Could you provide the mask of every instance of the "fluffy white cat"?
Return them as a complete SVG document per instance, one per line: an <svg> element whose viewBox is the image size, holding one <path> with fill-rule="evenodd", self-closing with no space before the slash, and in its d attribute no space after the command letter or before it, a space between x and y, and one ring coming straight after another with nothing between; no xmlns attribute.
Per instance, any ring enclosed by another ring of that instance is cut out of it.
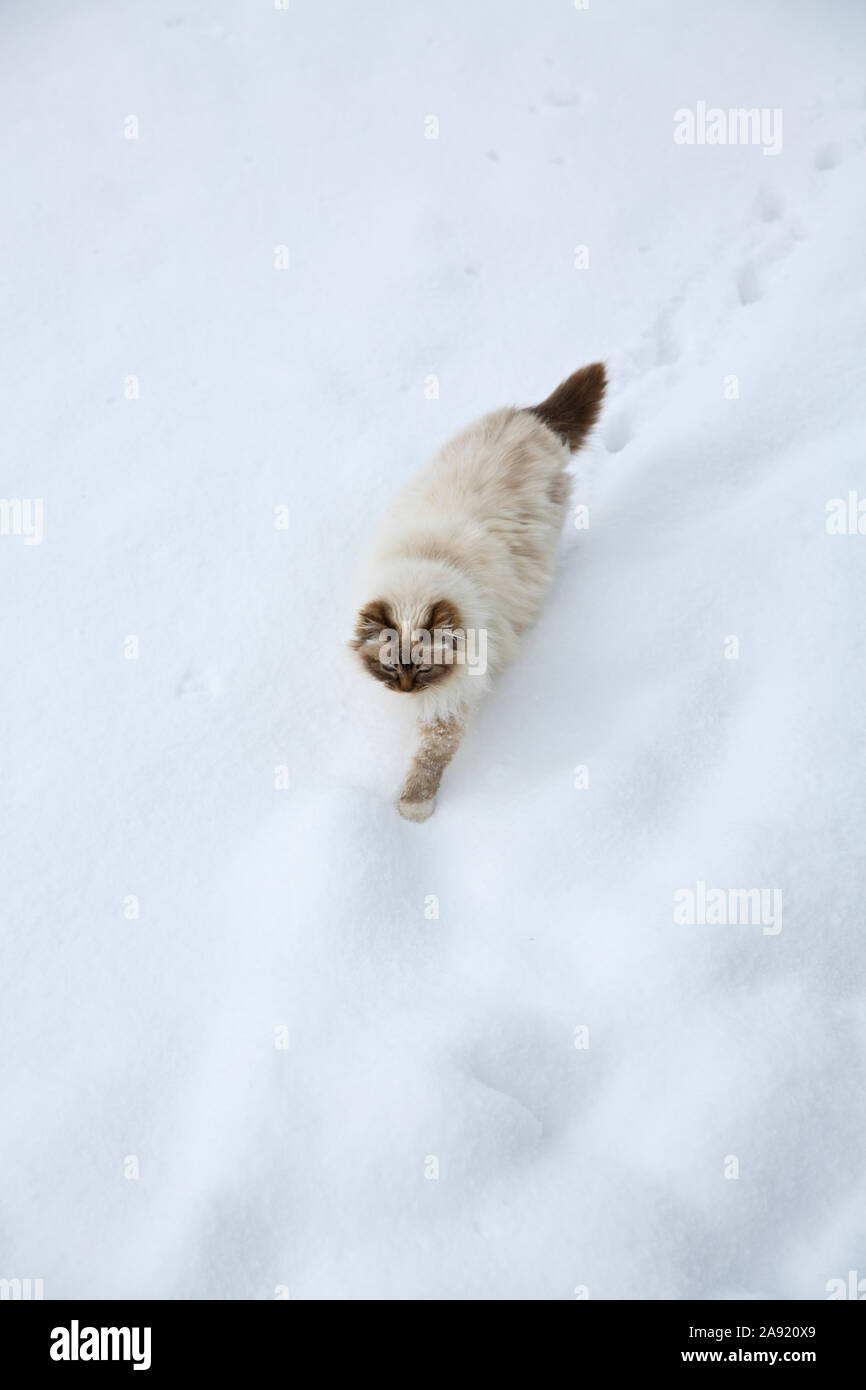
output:
<svg viewBox="0 0 866 1390"><path fill-rule="evenodd" d="M460 743L468 714L489 687L490 677L516 654L520 636L535 620L553 575L555 556L571 482L565 466L597 420L606 386L605 366L597 362L574 373L537 407L497 409L466 428L442 448L421 475L402 492L387 517L366 563L364 592L371 596L361 605L352 644L366 671L387 689L412 695L418 706L418 744L398 803L402 816L420 822L432 815L442 774Z"/></svg>

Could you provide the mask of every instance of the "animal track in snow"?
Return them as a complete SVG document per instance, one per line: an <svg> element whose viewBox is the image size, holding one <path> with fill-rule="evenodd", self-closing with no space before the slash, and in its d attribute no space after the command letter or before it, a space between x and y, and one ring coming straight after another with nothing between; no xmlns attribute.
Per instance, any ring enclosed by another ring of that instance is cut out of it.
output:
<svg viewBox="0 0 866 1390"><path fill-rule="evenodd" d="M661 313L656 320L651 331L651 336L655 346L656 360L656 366L666 366L671 365L677 361L680 355L679 341L674 329L674 317L679 301L675 301L673 305Z"/></svg>
<svg viewBox="0 0 866 1390"><path fill-rule="evenodd" d="M219 679L211 673L190 669L183 676L177 686L175 693L177 698L192 703L206 703L217 697L219 693Z"/></svg>
<svg viewBox="0 0 866 1390"><path fill-rule="evenodd" d="M643 334L637 345L631 352L634 369L633 375L641 376L654 369L673 365L681 355L680 339L674 325L682 300L678 297L672 304L659 313L651 325Z"/></svg>
<svg viewBox="0 0 866 1390"><path fill-rule="evenodd" d="M585 1059L572 1048L563 1046L563 1037L551 1021L528 1014L507 1015L499 1027L472 1042L461 1059L466 1074L487 1092L489 1100L504 1119L511 1120L520 1149L532 1150L543 1134L559 1128L573 1112L575 1101L584 1094L587 1082L586 1071L579 1063Z"/></svg>
<svg viewBox="0 0 866 1390"><path fill-rule="evenodd" d="M759 211L761 219L764 223L770 223L778 221L784 213L784 205L780 196L770 189L763 189L759 196Z"/></svg>
<svg viewBox="0 0 866 1390"><path fill-rule="evenodd" d="M617 453L623 450L633 438L633 429L630 413L626 410L621 410L611 418L603 433L603 441L608 452Z"/></svg>
<svg viewBox="0 0 866 1390"><path fill-rule="evenodd" d="M619 453L632 441L644 421L653 393L652 374L660 368L673 366L687 350L699 366L712 326L723 332L731 308L711 300L712 282L694 284L670 301L636 343L630 346L616 372L622 406L602 428L601 438L609 453ZM806 235L798 216L791 214L778 190L766 184L756 190L750 216L742 229L739 265L737 260L728 266L736 296L734 303L747 308L760 302L771 289L791 253ZM845 160L845 142L837 138L816 145L811 155L812 168L822 173L836 168ZM827 114L819 103L813 115L815 121L823 120ZM859 137L866 149L866 128ZM637 250L644 252L647 244L641 243Z"/></svg>
<svg viewBox="0 0 866 1390"><path fill-rule="evenodd" d="M833 141L822 145L816 150L813 163L817 171L828 171L835 168L840 164L842 157L842 147L840 143Z"/></svg>
<svg viewBox="0 0 866 1390"><path fill-rule="evenodd" d="M556 108L568 108L578 106L581 99L579 93L567 90L553 90L545 94L544 103L547 107Z"/></svg>
<svg viewBox="0 0 866 1390"><path fill-rule="evenodd" d="M755 264L747 263L741 267L737 273L736 282L737 292L740 304L745 306L758 302L762 297L763 291Z"/></svg>
<svg viewBox="0 0 866 1390"><path fill-rule="evenodd" d="M803 231L794 222L756 252L741 264L735 275L736 290L739 302L743 307L760 301L777 268L782 265L798 241L802 240Z"/></svg>

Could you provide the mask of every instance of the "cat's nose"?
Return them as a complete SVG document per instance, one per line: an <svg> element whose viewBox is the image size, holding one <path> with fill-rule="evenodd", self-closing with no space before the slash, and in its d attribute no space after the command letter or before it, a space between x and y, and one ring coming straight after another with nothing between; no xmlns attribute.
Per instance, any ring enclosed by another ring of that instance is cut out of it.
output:
<svg viewBox="0 0 866 1390"><path fill-rule="evenodd" d="M413 689L414 681L414 667L401 667L399 677L399 687L401 691L409 691Z"/></svg>

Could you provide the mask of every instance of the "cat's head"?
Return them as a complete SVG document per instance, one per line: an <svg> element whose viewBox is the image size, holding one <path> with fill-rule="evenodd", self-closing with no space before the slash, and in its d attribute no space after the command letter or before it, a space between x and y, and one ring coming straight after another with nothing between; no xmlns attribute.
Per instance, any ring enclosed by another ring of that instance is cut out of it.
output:
<svg viewBox="0 0 866 1390"><path fill-rule="evenodd" d="M451 678L455 670L462 636L460 617L455 605L444 598L406 614L388 600L376 599L365 605L359 612L352 644L366 671L388 689L402 693L419 694Z"/></svg>

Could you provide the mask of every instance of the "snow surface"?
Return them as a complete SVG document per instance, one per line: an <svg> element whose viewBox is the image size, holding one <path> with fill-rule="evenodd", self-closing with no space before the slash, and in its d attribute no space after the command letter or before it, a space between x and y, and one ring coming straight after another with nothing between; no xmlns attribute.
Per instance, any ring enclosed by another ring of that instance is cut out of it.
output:
<svg viewBox="0 0 866 1390"><path fill-rule="evenodd" d="M863 897L863 536L827 534L826 502L864 492L866 11L853 3L672 3L467 0L380 4L204 0L65 4L6 5L2 22L4 497L45 499L43 544L1 535L4 760L0 1276L44 1278L46 1297L547 1299L771 1296L824 1298L827 1280L866 1270ZM410 737L404 708L355 672L346 651L357 552L396 490L452 431L489 408L541 399L569 371L601 356L611 364L612 396L575 488L591 526L565 534L558 581L541 621L472 728L427 825L406 824L394 810ZM673 113L697 105L783 109L783 150L675 145ZM697 885L782 889L783 929L674 923L673 893Z"/></svg>

